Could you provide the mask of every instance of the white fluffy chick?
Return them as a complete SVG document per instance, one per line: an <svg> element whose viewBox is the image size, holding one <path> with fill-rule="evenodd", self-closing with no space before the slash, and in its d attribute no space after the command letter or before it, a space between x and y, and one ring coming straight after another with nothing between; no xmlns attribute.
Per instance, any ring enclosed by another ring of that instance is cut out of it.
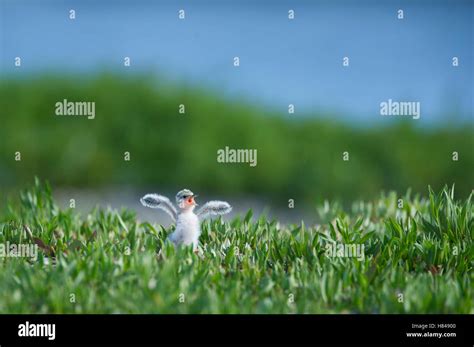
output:
<svg viewBox="0 0 474 347"><path fill-rule="evenodd" d="M178 211L167 197L156 194L147 194L139 200L146 207L161 209L170 215L170 216L176 223L175 231L167 238L176 245L192 245L196 253L198 249L199 238L201 233L200 222L207 217L213 215L222 215L230 212L232 208L227 202L221 201L210 201L205 204L195 213L194 210L197 205L195 201L196 196L189 189L183 189L176 194L176 202L179 209Z"/></svg>

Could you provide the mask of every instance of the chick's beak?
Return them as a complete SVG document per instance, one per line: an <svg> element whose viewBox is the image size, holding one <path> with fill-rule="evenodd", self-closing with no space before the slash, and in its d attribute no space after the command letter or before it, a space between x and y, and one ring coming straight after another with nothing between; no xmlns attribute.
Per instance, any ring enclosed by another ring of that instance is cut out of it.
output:
<svg viewBox="0 0 474 347"><path fill-rule="evenodd" d="M188 203L191 205L197 206L198 205L194 199L196 199L194 198L198 196L196 195L192 195L192 196L188 198Z"/></svg>

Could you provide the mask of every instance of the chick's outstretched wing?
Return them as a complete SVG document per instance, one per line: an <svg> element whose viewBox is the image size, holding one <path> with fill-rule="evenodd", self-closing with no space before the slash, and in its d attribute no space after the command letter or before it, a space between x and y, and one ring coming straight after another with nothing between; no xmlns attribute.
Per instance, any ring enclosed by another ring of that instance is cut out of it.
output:
<svg viewBox="0 0 474 347"><path fill-rule="evenodd" d="M177 212L175 207L167 197L161 195L155 194L147 194L141 198L140 201L144 206L157 209L160 209L167 213L175 222L177 218Z"/></svg>
<svg viewBox="0 0 474 347"><path fill-rule="evenodd" d="M229 203L222 201L210 201L206 203L205 203L196 213L199 218L201 220L213 215L223 215L229 213L232 209L232 208Z"/></svg>

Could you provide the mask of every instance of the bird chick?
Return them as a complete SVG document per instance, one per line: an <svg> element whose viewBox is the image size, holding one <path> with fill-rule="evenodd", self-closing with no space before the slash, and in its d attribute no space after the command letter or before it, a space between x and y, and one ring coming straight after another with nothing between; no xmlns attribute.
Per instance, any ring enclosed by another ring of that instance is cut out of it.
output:
<svg viewBox="0 0 474 347"><path fill-rule="evenodd" d="M198 205L194 199L198 196L188 189L183 189L177 193L176 200L178 211L174 206L169 199L164 196L156 194L148 194L140 199L141 203L146 207L163 209L176 223L176 227L173 233L169 235L168 239L175 245L193 245L194 252L198 250L199 237L201 233L200 222L209 216L227 214L233 209L227 202L221 201L210 201L205 204L195 213L194 210Z"/></svg>
<svg viewBox="0 0 474 347"><path fill-rule="evenodd" d="M169 240L173 242L176 245L182 244L187 245L193 244L193 250L197 250L199 237L201 233L199 220L198 216L193 212L197 204L194 199L195 197L193 193L188 189L184 189L177 193L176 200L179 210L176 221L176 230L169 236Z"/></svg>

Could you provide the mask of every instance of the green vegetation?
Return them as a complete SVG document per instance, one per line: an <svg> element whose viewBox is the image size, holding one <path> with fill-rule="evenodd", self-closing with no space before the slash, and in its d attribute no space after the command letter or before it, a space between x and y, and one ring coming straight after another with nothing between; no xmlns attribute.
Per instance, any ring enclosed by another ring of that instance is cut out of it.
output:
<svg viewBox="0 0 474 347"><path fill-rule="evenodd" d="M474 226L472 196L462 201L455 200L453 189L445 189L437 195L430 191L429 199L405 194L402 208L395 192L381 196L371 202L355 202L349 212L329 203L318 206L321 225L308 227L303 225L283 227L276 221L269 221L263 216L253 221L251 211L244 217L225 222L221 219L203 222L202 254L196 256L190 248L175 249L164 240L171 231L144 221L137 221L132 211L95 210L83 217L72 210L59 210L52 200L50 188L37 181L33 188L22 193L19 204L10 204L0 219L0 243L37 243L40 248L37 260L7 257L0 260L0 313L50 312L99 313L336 313L473 313L473 241ZM364 258L360 260L352 257L328 257L325 247L332 242L365 245Z"/></svg>
<svg viewBox="0 0 474 347"><path fill-rule="evenodd" d="M347 201L376 198L381 190L405 191L410 187L415 193L424 193L428 184L438 191L446 184L456 184L458 197L468 197L472 188L471 172L474 168L474 141L471 124L450 126L448 114L446 126L418 129L419 122L389 123L382 127L350 126L331 120L327 115L277 113L241 102L234 102L223 99L218 92L206 91L161 81L155 76L120 77L112 74L82 76L71 75L67 77L41 76L23 79L7 78L0 83L0 109L3 115L0 130L0 188L9 189L25 186L36 175L47 178L56 186L99 187L104 185L169 188L173 191L186 186L198 191L222 195L259 194L279 205L285 205L290 197L313 204L326 198ZM258 149L258 165L253 168L248 165L219 164L216 160L218 150L226 147ZM64 101L95 101L97 118L89 120L84 117L55 116L55 103ZM178 114L179 104L186 105L186 114ZM21 152L22 162L13 160L16 151ZM350 153L350 161L342 161L344 150ZM453 151L459 152L459 161L452 161ZM129 162L123 160L126 150L132 157ZM380 121L379 114L373 118Z"/></svg>

